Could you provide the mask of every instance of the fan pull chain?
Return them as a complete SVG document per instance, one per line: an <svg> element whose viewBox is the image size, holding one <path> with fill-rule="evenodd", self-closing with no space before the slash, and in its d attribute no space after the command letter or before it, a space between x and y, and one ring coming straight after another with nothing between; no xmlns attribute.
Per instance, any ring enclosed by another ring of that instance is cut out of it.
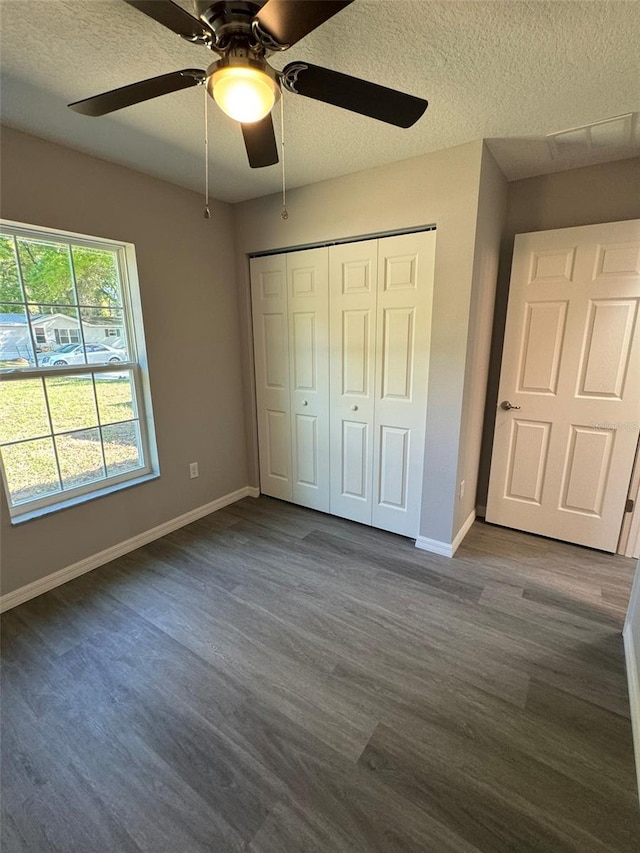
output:
<svg viewBox="0 0 640 853"><path fill-rule="evenodd" d="M280 100L281 134L281 156L282 178L282 206L281 217L283 220L287 220L289 216L286 205L286 191L285 168L285 135L284 112L284 98L282 94Z"/></svg>
<svg viewBox="0 0 640 853"><path fill-rule="evenodd" d="M203 85L204 97L204 143L205 165L205 198L204 219L210 219L211 215L209 207L209 146L208 123L208 94L207 87Z"/></svg>

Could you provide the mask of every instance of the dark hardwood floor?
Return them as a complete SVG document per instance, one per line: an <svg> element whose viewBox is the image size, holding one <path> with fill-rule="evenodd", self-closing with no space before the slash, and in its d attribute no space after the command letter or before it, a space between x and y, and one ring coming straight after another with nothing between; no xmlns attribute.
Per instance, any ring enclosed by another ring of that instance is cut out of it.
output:
<svg viewBox="0 0 640 853"><path fill-rule="evenodd" d="M3 618L3 793L2 850L11 853L146 851L153 853L423 853L486 851L639 851L640 824L621 632L634 562L476 522L453 561L415 550L412 541L269 499L242 501L8 612Z"/></svg>

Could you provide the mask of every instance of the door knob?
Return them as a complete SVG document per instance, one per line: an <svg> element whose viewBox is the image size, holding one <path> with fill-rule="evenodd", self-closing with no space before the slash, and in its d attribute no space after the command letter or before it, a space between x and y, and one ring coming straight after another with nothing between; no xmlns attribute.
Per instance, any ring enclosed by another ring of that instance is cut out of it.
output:
<svg viewBox="0 0 640 853"><path fill-rule="evenodd" d="M308 405L308 401L304 400L303 400L301 405L306 407Z"/></svg>
<svg viewBox="0 0 640 853"><path fill-rule="evenodd" d="M521 408L520 406L511 404L509 401L503 401L500 405L500 407L504 410L508 411L513 409L514 410L518 410Z"/></svg>
<svg viewBox="0 0 640 853"><path fill-rule="evenodd" d="M354 405L351 406L351 410L353 411L357 411L358 410L358 406L354 404Z"/></svg>

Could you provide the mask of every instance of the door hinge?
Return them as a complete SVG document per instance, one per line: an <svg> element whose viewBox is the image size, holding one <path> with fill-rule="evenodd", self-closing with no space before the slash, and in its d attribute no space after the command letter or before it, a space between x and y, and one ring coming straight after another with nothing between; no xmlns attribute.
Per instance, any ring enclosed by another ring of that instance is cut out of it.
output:
<svg viewBox="0 0 640 853"><path fill-rule="evenodd" d="M630 498L628 498L625 505L625 513L633 512L634 508L634 500Z"/></svg>

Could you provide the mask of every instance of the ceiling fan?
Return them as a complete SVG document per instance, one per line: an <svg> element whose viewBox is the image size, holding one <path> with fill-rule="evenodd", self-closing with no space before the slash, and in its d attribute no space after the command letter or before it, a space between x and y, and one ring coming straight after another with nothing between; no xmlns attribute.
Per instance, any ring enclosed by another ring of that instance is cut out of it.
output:
<svg viewBox="0 0 640 853"><path fill-rule="evenodd" d="M404 128L410 127L422 116L429 104L426 100L305 62L291 62L278 72L265 61L272 53L286 50L351 3L353 0L224 0L210 5L209 0L197 0L199 20L171 0L125 0L128 4L192 43L203 46L220 56L205 70L187 68L148 79L69 104L72 110L88 116L100 116L166 94L198 85L206 85L208 92L227 115L240 122L250 166L257 169L279 162L271 111L283 88L288 92L328 103Z"/></svg>

